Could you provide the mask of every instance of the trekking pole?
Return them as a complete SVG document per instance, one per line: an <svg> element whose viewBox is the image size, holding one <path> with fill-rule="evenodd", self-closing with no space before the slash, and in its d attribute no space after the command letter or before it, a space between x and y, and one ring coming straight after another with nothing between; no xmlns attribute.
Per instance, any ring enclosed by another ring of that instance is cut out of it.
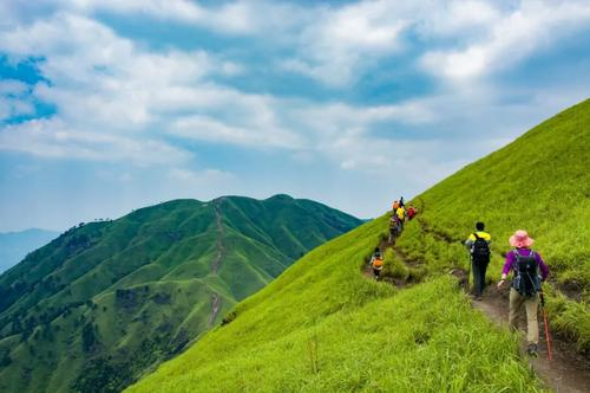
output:
<svg viewBox="0 0 590 393"><path fill-rule="evenodd" d="M552 361L551 341L551 337L549 329L548 319L547 315L547 311L545 307L545 300L544 295L542 291L540 291L540 296L541 306L543 310L543 314L545 330L546 339L548 352L548 359Z"/></svg>

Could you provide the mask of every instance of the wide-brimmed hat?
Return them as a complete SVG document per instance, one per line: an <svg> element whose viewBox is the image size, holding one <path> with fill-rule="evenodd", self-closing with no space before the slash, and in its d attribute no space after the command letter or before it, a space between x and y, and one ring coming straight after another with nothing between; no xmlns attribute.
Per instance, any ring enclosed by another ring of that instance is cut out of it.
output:
<svg viewBox="0 0 590 393"><path fill-rule="evenodd" d="M534 243L534 239L531 238L525 230L518 230L510 237L509 242L511 246L519 248L525 247L529 247Z"/></svg>

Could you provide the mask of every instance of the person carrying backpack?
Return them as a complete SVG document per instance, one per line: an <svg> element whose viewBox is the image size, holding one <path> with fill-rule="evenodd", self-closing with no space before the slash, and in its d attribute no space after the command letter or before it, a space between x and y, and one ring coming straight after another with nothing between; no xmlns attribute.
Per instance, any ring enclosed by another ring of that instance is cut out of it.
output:
<svg viewBox="0 0 590 393"><path fill-rule="evenodd" d="M398 219L400 228L399 229L400 234L403 229L403 225L405 221L406 217L406 213L405 208L404 208L400 206L396 211L395 213Z"/></svg>
<svg viewBox="0 0 590 393"><path fill-rule="evenodd" d="M389 235L388 242L389 244L393 244L393 242L397 233L397 228L398 226L395 214L390 217L389 222Z"/></svg>
<svg viewBox="0 0 590 393"><path fill-rule="evenodd" d="M374 278L377 280L380 278L380 273L383 268L383 259L382 254L379 248L380 247L376 247L370 261L370 265L372 266Z"/></svg>
<svg viewBox="0 0 590 393"><path fill-rule="evenodd" d="M411 205L410 205L407 211L407 216L410 221L413 219L416 214L416 209Z"/></svg>
<svg viewBox="0 0 590 393"><path fill-rule="evenodd" d="M465 245L470 252L472 267L475 300L481 300L483 292L485 288L485 279L487 268L490 261L491 250L490 252L491 234L484 232L485 224L481 222L476 222L476 231L469 236L465 243Z"/></svg>
<svg viewBox="0 0 590 393"><path fill-rule="evenodd" d="M514 249L507 254L505 264L502 271L501 279L497 285L498 289L502 288L509 273L513 271L513 278L510 291L509 304L509 322L511 329L516 330L518 326L518 316L523 306L526 310L527 322L527 340L528 344L527 353L531 356L538 356L537 350L539 335L537 314L538 310L538 294L541 290L541 283L547 279L549 270L539 253L530 248L535 241L523 230L518 230L509 238L509 243Z"/></svg>

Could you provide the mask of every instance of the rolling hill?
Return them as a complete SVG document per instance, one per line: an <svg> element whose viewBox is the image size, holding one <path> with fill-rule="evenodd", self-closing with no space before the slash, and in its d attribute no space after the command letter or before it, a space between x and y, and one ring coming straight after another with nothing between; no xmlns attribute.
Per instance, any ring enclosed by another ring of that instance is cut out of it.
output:
<svg viewBox="0 0 590 393"><path fill-rule="evenodd" d="M176 354L205 331L221 322L222 317L239 301L262 288L300 257L318 245L359 225L360 220L315 202L278 195L263 201L239 197L225 197L209 202L178 200L138 210L118 220L93 222L72 228L46 246L32 253L18 265L0 277L0 392L60 392L72 391L95 392L118 391L159 362Z"/></svg>
<svg viewBox="0 0 590 393"><path fill-rule="evenodd" d="M16 232L0 233L0 274L15 265L27 256L28 253L33 251L46 244L51 240L57 237L60 233L56 232L33 228L24 231Z"/></svg>
<svg viewBox="0 0 590 393"><path fill-rule="evenodd" d="M375 246L381 243L387 231L387 215L375 220L311 251L265 288L237 305L231 313L231 322L215 328L188 350L129 388L126 392L343 392L418 392L547 391L518 353L519 336L495 325L472 306L470 300L448 273L450 269L468 270L468 259L461 242L473 229L475 221L483 219L494 237L494 262L489 274L490 279L498 277L502 253L509 250L507 238L515 229L526 228L537 241L535 247L544 257L553 271L553 277L548 289L553 328L577 343L580 351L588 350L589 328L588 292L590 217L590 101L585 101L561 113L531 130L506 147L465 168L414 199L420 209L419 218L409 223L395 247L397 252L388 252L386 274L404 282L398 287L368 279L361 274L362 267Z"/></svg>

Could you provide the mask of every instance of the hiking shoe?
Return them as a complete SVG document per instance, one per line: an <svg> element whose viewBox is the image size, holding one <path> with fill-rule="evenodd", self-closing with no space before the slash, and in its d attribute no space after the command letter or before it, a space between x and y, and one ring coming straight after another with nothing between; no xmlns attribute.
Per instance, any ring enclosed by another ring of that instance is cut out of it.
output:
<svg viewBox="0 0 590 393"><path fill-rule="evenodd" d="M532 357L538 357L538 352L537 345L535 344L529 344L528 348L527 349L527 354Z"/></svg>

